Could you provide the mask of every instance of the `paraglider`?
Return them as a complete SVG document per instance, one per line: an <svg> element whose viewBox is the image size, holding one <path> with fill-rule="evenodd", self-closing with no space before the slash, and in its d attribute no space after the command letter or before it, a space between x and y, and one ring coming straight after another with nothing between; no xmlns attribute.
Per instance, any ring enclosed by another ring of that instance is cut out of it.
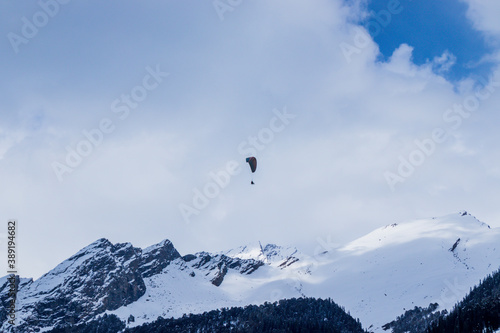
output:
<svg viewBox="0 0 500 333"><path fill-rule="evenodd" d="M255 157L248 157L247 159L246 157L246 162L249 164L252 174L256 171L257 165L257 161ZM253 185L254 184L253 180L253 176L252 175L252 179L251 184Z"/></svg>

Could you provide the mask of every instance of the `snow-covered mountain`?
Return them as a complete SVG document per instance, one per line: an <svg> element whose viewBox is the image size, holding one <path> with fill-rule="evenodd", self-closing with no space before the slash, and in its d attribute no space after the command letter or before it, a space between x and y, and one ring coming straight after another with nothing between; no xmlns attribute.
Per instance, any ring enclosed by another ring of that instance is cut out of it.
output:
<svg viewBox="0 0 500 333"><path fill-rule="evenodd" d="M380 331L382 325L391 321L408 309L418 306L426 307L431 303L439 303L439 310L450 308L484 277L500 267L500 229L493 229L465 212L457 214L388 225L342 246L313 255L304 254L292 247L283 247L270 244L262 246L259 242L227 251L216 253L203 252L181 256L170 241L166 240L145 249L135 248L130 243L112 245L107 239L101 239L89 245L37 280L20 279L17 303L17 331L29 332L39 328L44 331L58 325L83 323L106 313L116 315L132 327L154 320L158 317L179 317L186 313L198 313L217 308L261 303L286 298L308 296L331 299L343 306L369 330ZM8 304L6 276L0 279L0 302L4 305ZM1 332L11 329L4 313L0 311Z"/></svg>
<svg viewBox="0 0 500 333"><path fill-rule="evenodd" d="M376 331L381 331L380 327L405 311L416 306L426 307L431 303L439 303L439 310L450 309L469 292L470 288L478 284L480 280L500 267L500 228L493 229L465 212L442 217L417 220L398 224L392 224L378 229L340 248L319 264L312 275L325 278L319 283L309 283L304 292L309 296L318 296L326 294L347 308L354 317L358 317L366 328Z"/></svg>

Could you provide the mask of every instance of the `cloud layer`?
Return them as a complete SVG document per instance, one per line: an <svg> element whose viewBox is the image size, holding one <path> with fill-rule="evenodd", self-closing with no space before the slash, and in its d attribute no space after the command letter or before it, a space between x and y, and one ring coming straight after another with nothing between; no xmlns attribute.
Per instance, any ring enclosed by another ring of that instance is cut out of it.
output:
<svg viewBox="0 0 500 333"><path fill-rule="evenodd" d="M195 9L188 3L169 2L131 3L79 3L52 0L31 4L1 4L0 51L5 57L1 72L0 179L4 189L0 195L2 219L19 219L19 263L22 276L38 276L100 236L144 247L169 237L181 253L229 248L257 240L287 244L316 244L318 237L329 236L337 242L350 240L384 224L467 209L491 225L499 225L500 211L493 201L500 181L500 156L496 150L500 78L498 67L489 76L450 83L440 75L454 62L453 54L444 54L421 66L412 63L413 46L402 43L385 63L378 60L379 48L357 22L367 14L362 3L334 1L235 1L224 10L207 1ZM469 0L469 19L495 44L500 26L490 16L497 4ZM255 153L259 163L252 187L245 153ZM36 35L28 39L22 31L26 21L39 26ZM237 165L228 183L213 176L224 174L232 160ZM28 40L14 48L10 32ZM207 205L192 203L199 192L209 199ZM180 206L185 205L194 209L187 222ZM433 136L439 128L447 137L438 143ZM391 184L387 179L388 172L401 178ZM70 168L58 174L53 164ZM498 63L495 53L484 56ZM285 123L277 114L288 114ZM56 12L50 16L46 4Z"/></svg>

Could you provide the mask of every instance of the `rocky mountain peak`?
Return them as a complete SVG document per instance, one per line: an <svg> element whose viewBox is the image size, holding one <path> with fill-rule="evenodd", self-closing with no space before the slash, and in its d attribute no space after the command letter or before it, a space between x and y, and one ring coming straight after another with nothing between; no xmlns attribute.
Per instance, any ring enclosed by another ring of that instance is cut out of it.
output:
<svg viewBox="0 0 500 333"><path fill-rule="evenodd" d="M379 228L321 257L307 255L294 248L256 242L227 251L215 253L203 252L181 256L172 243L167 239L144 249L136 248L129 243L113 243L103 238L93 242L37 280L20 279L17 308L17 332L26 332L32 329L48 330L52 327L62 328L92 320L104 314L115 314L124 322L133 315L134 321L127 325L137 325L154 320L159 316L168 317L211 310L217 308L302 296L328 297L332 296L367 323L380 327L400 314L403 308L410 305L426 306L431 300L444 309L451 307L476 282L498 266L500 256L497 250L500 237L500 228L491 229L468 213L461 212L439 217L408 221ZM0 278L0 302L4 307L8 300L6 282ZM6 331L5 312L0 311L0 319L4 320L0 331Z"/></svg>
<svg viewBox="0 0 500 333"><path fill-rule="evenodd" d="M166 239L143 250L141 255L141 259L140 266L139 270L143 277L149 277L156 274L160 273L163 269L169 265L171 261L181 257L178 251L177 251L170 240Z"/></svg>
<svg viewBox="0 0 500 333"><path fill-rule="evenodd" d="M138 268L141 261L141 250L133 247L130 243L119 243L114 245L106 239L102 238L87 246L36 281L31 281L19 287L18 300L20 307L18 311L19 331L22 332L29 327L38 327L51 326L55 324L60 326L71 325L85 321L107 310L113 310L136 301L145 293L146 288Z"/></svg>

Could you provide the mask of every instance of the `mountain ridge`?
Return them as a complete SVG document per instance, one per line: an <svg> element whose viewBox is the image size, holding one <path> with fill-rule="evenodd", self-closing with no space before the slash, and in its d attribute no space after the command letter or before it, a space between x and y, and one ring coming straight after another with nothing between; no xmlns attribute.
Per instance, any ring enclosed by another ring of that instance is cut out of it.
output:
<svg viewBox="0 0 500 333"><path fill-rule="evenodd" d="M414 306L426 307L430 304L439 303L438 310L449 309L459 300L480 280L500 266L500 254L496 244L500 244L500 229L491 227L464 211L440 217L388 224L346 244L313 256L301 252L296 248L255 242L232 249L213 253L203 252L181 255L168 238L141 250L130 243L112 243L103 237L90 244L36 280L20 278L17 308L18 332L29 326L46 330L59 325L74 325L94 319L105 314L118 316L124 322L133 315L135 321L126 325L133 327L153 321L158 317L180 317L186 313L199 313L225 307L242 306L295 297L330 298L345 308L371 330L381 332L384 325ZM7 302L5 285L0 277L0 302ZM9 329L4 317L2 331Z"/></svg>

